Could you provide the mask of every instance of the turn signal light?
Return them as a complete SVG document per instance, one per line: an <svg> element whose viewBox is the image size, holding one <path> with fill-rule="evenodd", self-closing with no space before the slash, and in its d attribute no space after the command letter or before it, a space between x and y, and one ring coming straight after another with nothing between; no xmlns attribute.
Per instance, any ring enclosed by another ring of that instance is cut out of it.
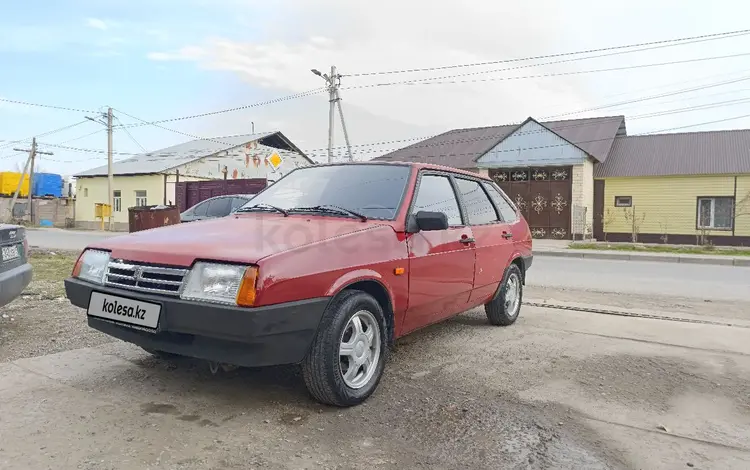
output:
<svg viewBox="0 0 750 470"><path fill-rule="evenodd" d="M258 276L258 271L257 267L248 267L246 270L240 285L237 295L236 302L238 306L249 307L254 305L256 297L256 284Z"/></svg>
<svg viewBox="0 0 750 470"><path fill-rule="evenodd" d="M72 273L72 277L76 278L79 277L81 269L83 255L85 251L85 249L78 257L73 269Z"/></svg>

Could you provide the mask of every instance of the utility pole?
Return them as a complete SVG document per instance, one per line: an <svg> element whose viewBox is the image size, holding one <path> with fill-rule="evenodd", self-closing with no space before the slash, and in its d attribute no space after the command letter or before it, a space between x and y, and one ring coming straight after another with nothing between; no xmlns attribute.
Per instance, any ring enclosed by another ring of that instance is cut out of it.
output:
<svg viewBox="0 0 750 470"><path fill-rule="evenodd" d="M113 117L112 108L108 106L107 117L108 149L107 155L108 159L108 203L110 208L109 227L109 231L113 231L113 218L114 214L113 199L113 144Z"/></svg>
<svg viewBox="0 0 750 470"><path fill-rule="evenodd" d="M102 118L106 119L106 121L85 116L86 119L96 122L105 126L107 130L107 140L108 180L108 204L110 208L110 213L108 229L109 231L113 231L113 223L114 209L113 204L114 200L113 193L113 123L113 109L109 106L106 113L101 113Z"/></svg>
<svg viewBox="0 0 750 470"><path fill-rule="evenodd" d="M329 94L329 117L328 140L328 163L332 163L333 153L335 110L338 108L340 118L345 141L349 157L349 161L353 161L351 147L343 113L340 94L339 90L341 82L341 75L337 73L336 66L331 67L330 75L322 73L316 69L311 69L312 73L323 78L326 82Z"/></svg>
<svg viewBox="0 0 750 470"><path fill-rule="evenodd" d="M28 168L29 180L28 205L28 210L30 222L33 224L33 201L32 197L33 193L33 182L35 158L37 154L50 155L54 153L37 150L37 144L35 136L32 140L32 144L30 149L24 149L14 148L14 151L24 152L28 152L29 154L11 203L10 208L10 218L12 219L13 210L22 186Z"/></svg>

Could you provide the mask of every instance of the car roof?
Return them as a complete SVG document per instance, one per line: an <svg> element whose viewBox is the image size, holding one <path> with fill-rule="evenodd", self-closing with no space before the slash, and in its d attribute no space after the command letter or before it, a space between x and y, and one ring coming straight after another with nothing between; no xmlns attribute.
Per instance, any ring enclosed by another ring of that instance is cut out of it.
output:
<svg viewBox="0 0 750 470"><path fill-rule="evenodd" d="M320 164L315 166L331 166L354 165L380 165L403 166L407 166L415 168L418 170L433 170L454 173L481 179L488 181L492 181L491 178L472 171L464 170L446 166L427 163L394 161L361 161L359 162L350 162L328 163Z"/></svg>

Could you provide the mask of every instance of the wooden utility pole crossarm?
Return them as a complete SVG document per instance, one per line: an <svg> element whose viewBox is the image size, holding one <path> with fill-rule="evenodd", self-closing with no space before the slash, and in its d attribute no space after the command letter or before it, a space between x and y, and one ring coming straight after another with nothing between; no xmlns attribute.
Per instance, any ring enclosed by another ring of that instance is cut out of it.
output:
<svg viewBox="0 0 750 470"><path fill-rule="evenodd" d="M13 218L13 209L15 205L28 169L29 179L28 206L29 221L33 224L33 201L32 197L33 193L33 182L35 158L37 154L42 155L53 155L53 152L41 151L37 149L37 145L36 138L33 138L31 148L27 149L14 148L13 151L24 152L28 152L29 156L28 157L15 192L11 202L9 212L10 210L9 220Z"/></svg>

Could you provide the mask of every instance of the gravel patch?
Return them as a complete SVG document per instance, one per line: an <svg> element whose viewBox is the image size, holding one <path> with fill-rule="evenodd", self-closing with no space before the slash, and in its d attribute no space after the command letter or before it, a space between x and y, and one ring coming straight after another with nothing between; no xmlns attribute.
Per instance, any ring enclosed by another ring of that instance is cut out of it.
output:
<svg viewBox="0 0 750 470"><path fill-rule="evenodd" d="M3 308L0 314L0 362L11 361L22 358L45 355L78 348L96 346L114 340L88 327L84 310L71 305L65 296L63 280L70 275L77 253L42 250L35 249L30 254L30 261L34 268L33 280L21 296Z"/></svg>

